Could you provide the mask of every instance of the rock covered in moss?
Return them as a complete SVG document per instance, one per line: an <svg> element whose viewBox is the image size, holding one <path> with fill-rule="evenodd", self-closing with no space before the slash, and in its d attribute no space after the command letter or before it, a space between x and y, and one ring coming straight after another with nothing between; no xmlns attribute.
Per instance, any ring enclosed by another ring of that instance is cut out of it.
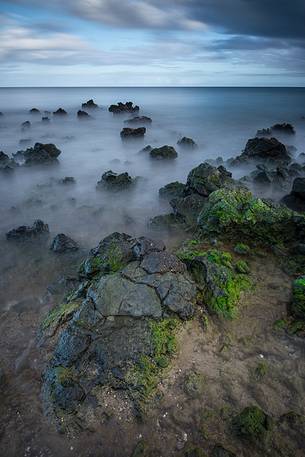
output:
<svg viewBox="0 0 305 457"><path fill-rule="evenodd" d="M191 170L187 178L187 182L186 184L188 193L192 193L194 192L206 197L211 193L220 188L233 186L235 182L232 178L232 174L226 170L223 166L219 166L218 168L214 167L205 161L195 168Z"/></svg>
<svg viewBox="0 0 305 457"><path fill-rule="evenodd" d="M266 438L266 436L271 429L271 420L267 414L263 410L256 406L250 406L243 409L241 413L235 417L234 422L236 429L237 433L245 438L253 441Z"/></svg>
<svg viewBox="0 0 305 457"><path fill-rule="evenodd" d="M250 252L250 248L247 244L243 243L239 242L241 243L237 243L234 247L234 252L240 255L248 255Z"/></svg>
<svg viewBox="0 0 305 457"><path fill-rule="evenodd" d="M293 281L292 288L292 302L291 307L293 314L297 317L301 319L305 319L305 276L299 276L298 278Z"/></svg>
<svg viewBox="0 0 305 457"><path fill-rule="evenodd" d="M57 420L64 415L71 412L77 413L87 395L94 396L94 389L104 386L126 390L137 406L148 397L156 387L161 369L168 365L170 357L176 346L174 332L181 319L190 318L193 314L197 291L195 284L189 275L184 264L175 256L165 251L163 243L153 241L143 237L135 239L125 234L114 233L100 242L81 267L81 276L85 281L83 287L71 294L65 303L51 311L42 323L42 333L51 336L55 335L57 341L44 377L43 395L47 411Z"/></svg>
<svg viewBox="0 0 305 457"><path fill-rule="evenodd" d="M201 195L194 193L190 193L192 194L181 197L177 197L170 200L170 204L173 209L174 214L178 217L182 218L184 222L189 226L195 226L197 221L198 216L202 210L207 201L207 198Z"/></svg>
<svg viewBox="0 0 305 457"><path fill-rule="evenodd" d="M161 147L151 149L150 153L150 157L154 159L158 159L160 160L165 159L163 160L173 159L177 158L178 155L174 147L166 145Z"/></svg>
<svg viewBox="0 0 305 457"><path fill-rule="evenodd" d="M136 179L131 177L127 172L121 173L116 173L111 170L109 170L102 175L101 180L97 184L97 190L105 190L109 191L118 192L129 189L136 183Z"/></svg>
<svg viewBox="0 0 305 457"><path fill-rule="evenodd" d="M198 226L206 233L219 233L223 234L227 233L242 234L263 243L275 243L287 239L293 239L295 228L293 212L283 206L274 204L273 202L256 198L248 191L244 189L226 190L228 189L220 189L211 194L207 203L198 217Z"/></svg>
<svg viewBox="0 0 305 457"><path fill-rule="evenodd" d="M202 374L192 370L186 374L184 381L183 389L187 395L193 398L199 398L203 395L206 385L206 380L204 376Z"/></svg>
<svg viewBox="0 0 305 457"><path fill-rule="evenodd" d="M294 179L291 191L289 194L283 197L282 201L286 206L295 211L299 211L303 212L305 209L305 178L301 177L298 177Z"/></svg>

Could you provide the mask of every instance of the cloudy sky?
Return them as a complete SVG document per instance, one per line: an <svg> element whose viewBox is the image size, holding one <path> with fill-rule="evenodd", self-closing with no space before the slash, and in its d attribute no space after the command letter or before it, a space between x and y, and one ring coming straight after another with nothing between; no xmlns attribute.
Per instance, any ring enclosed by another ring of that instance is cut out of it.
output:
<svg viewBox="0 0 305 457"><path fill-rule="evenodd" d="M305 0L52 0L48 2L41 0L0 0L0 86L235 86L305 86Z"/></svg>

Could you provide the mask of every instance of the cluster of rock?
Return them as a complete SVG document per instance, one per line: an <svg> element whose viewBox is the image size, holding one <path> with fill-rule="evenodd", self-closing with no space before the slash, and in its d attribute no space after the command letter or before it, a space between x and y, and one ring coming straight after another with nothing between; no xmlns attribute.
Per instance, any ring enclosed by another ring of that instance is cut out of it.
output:
<svg viewBox="0 0 305 457"><path fill-rule="evenodd" d="M233 159L229 159L228 164L231 166L235 166L252 163L271 162L271 164L278 163L286 164L291 161L291 157L285 145L279 141L275 138L256 137L248 140L245 148L241 155L238 156Z"/></svg>
<svg viewBox="0 0 305 457"><path fill-rule="evenodd" d="M10 172L14 170L18 165L17 163L6 154L2 151L0 151L0 171L6 172Z"/></svg>
<svg viewBox="0 0 305 457"><path fill-rule="evenodd" d="M289 123L278 123L271 126L273 127L268 128L264 128L257 131L256 136L268 136L273 134L274 133L279 133L291 135L291 134L295 134L295 130L293 126Z"/></svg>
<svg viewBox="0 0 305 457"><path fill-rule="evenodd" d="M139 106L135 105L135 107L132 102L128 102L124 103L120 102L117 104L113 104L108 108L109 112L111 112L114 114L134 113L138 112L139 110Z"/></svg>
<svg viewBox="0 0 305 457"><path fill-rule="evenodd" d="M6 235L7 240L18 240L22 241L39 237L39 236L44 235L49 233L49 228L48 224L46 224L41 220L35 220L32 226L27 226L25 225L9 231Z"/></svg>

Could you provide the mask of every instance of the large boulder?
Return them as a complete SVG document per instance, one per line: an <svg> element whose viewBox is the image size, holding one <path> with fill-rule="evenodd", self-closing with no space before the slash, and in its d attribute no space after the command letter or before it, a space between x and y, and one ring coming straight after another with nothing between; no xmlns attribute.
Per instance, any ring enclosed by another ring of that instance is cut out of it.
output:
<svg viewBox="0 0 305 457"><path fill-rule="evenodd" d="M6 236L7 240L20 240L22 241L39 237L39 236L48 234L49 233L49 229L48 224L46 224L41 220L35 220L33 224L33 226L21 226L15 229L13 229L6 233Z"/></svg>
<svg viewBox="0 0 305 457"><path fill-rule="evenodd" d="M108 108L109 112L111 112L114 114L134 113L138 112L139 110L139 106L135 105L135 107L132 102L125 102L127 103L118 102L118 104L113 104Z"/></svg>
<svg viewBox="0 0 305 457"><path fill-rule="evenodd" d="M97 184L97 190L105 190L117 192L129 189L134 186L137 178L133 178L126 172L118 174L113 172L111 169L102 175L101 180Z"/></svg>
<svg viewBox="0 0 305 457"><path fill-rule="evenodd" d="M207 197L211 193L216 190L223 187L231 187L236 183L232 178L232 174L226 170L223 166L219 166L218 168L214 167L205 161L198 166L191 170L191 171L188 175L186 184L188 193L197 193L202 196Z"/></svg>
<svg viewBox="0 0 305 457"><path fill-rule="evenodd" d="M186 188L185 184L176 181L170 183L159 189L159 196L164 199L170 200L174 198L178 198L184 196L184 195Z"/></svg>
<svg viewBox="0 0 305 457"><path fill-rule="evenodd" d="M194 193L181 197L174 198L169 202L172 208L175 215L181 217L188 226L192 226L196 225L198 216L207 202L207 198L201 195Z"/></svg>
<svg viewBox="0 0 305 457"><path fill-rule="evenodd" d="M134 138L139 138L144 137L144 136L146 132L146 127L132 128L124 127L120 133L121 138L125 139Z"/></svg>
<svg viewBox="0 0 305 457"><path fill-rule="evenodd" d="M52 351L49 363L44 375L43 390L43 399L46 410L61 428L66 426L87 408L89 404L93 405L105 387L109 389L119 389L128 395L135 406L140 409L147 398L156 387L161 368L167 365L175 347L175 339L174 330L181 320L190 318L193 314L197 290L183 263L175 256L164 250L164 244L143 238L135 239L125 234L114 233L100 242L99 246L91 252L91 256L100 256L99 264L100 268L91 279L87 279L81 295L78 291L70 295L70 300L50 312L42 324L42 333L54 335L55 347ZM113 263L113 257L120 260ZM50 325L54 331L49 333Z"/></svg>
<svg viewBox="0 0 305 457"><path fill-rule="evenodd" d="M57 110L53 112L53 116L66 116L68 113L62 108L58 108Z"/></svg>
<svg viewBox="0 0 305 457"><path fill-rule="evenodd" d="M29 148L24 151L20 151L16 153L16 157L20 158L23 162L25 166L40 165L50 164L56 162L58 157L62 152L53 144L49 144L35 143L34 147Z"/></svg>
<svg viewBox="0 0 305 457"><path fill-rule="evenodd" d="M171 146L166 145L161 147L151 149L150 153L150 157L154 159L166 159L164 160L171 159L175 159L178 155L175 149Z"/></svg>
<svg viewBox="0 0 305 457"><path fill-rule="evenodd" d="M197 148L197 144L196 143L192 138L186 137L182 137L177 143L181 148L190 149L195 149Z"/></svg>

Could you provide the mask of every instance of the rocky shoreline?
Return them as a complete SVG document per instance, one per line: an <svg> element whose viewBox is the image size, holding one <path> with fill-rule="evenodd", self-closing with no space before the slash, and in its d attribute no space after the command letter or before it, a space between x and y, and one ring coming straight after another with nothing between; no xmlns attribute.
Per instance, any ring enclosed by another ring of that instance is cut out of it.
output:
<svg viewBox="0 0 305 457"><path fill-rule="evenodd" d="M152 238L115 232L102 239L90 252L66 234L59 232L50 243L48 223L36 219L32 226L23 225L7 231L5 243L30 251L31 245L56 257L59 266L65 264L61 278L48 286L48 293L30 327L36 338L28 351L40 360L36 369L45 424L79 445L83 435L105 436L100 448L101 455L136 456L176 455L185 457L302 456L305 444L305 427L302 378L305 374L300 359L304 349L305 315L305 158L274 136L296 134L292 124L283 123L258 131L256 136L248 140L243 151L233 159L204 161L189 171L185 184L175 180L159 189L159 198L170 206L172 212L152 217L147 223ZM8 179L25 167L50 167L60 163L63 152L53 144L35 143L34 147L18 152L11 157L0 152L0 170ZM131 116L123 122L137 127L123 127L118 133L122 140L136 149L154 120L146 116L135 116L141 109L131 102L120 102L107 108L115 116ZM107 170L91 188L116 198L131 191L136 193L141 178ZM191 137L177 138L177 146L144 147L141 153L148 161L169 164L199 147ZM10 372L0 366L0 381L4 395L13 385ZM78 111L78 118L92 117L100 107L91 99L81 105L90 112ZM68 176L59 181L45 183L46 188L75 184L74 178ZM241 178L234 178L235 167L243 167L247 174ZM165 234L176 241L167 249L162 239ZM125 441L128 452L121 446L114 449L116 437ZM230 372L226 364L226 352L232 365L232 380L227 380ZM52 116L71 116L60 107ZM228 389L221 383L222 362ZM41 113L34 107L29 113L37 118ZM31 123L24 121L22 131L31 129ZM294 372L280 372L287 363ZM187 415L179 414L180 403L184 405ZM7 446L9 434L3 431L4 446ZM66 274L66 266L71 266L73 274ZM167 423L167 406L171 412ZM215 409L210 404L211 398L215 401ZM285 344L291 350L285 355ZM252 371L254 353L256 364ZM265 398L270 393L270 404ZM252 334L247 335L248 324Z"/></svg>

